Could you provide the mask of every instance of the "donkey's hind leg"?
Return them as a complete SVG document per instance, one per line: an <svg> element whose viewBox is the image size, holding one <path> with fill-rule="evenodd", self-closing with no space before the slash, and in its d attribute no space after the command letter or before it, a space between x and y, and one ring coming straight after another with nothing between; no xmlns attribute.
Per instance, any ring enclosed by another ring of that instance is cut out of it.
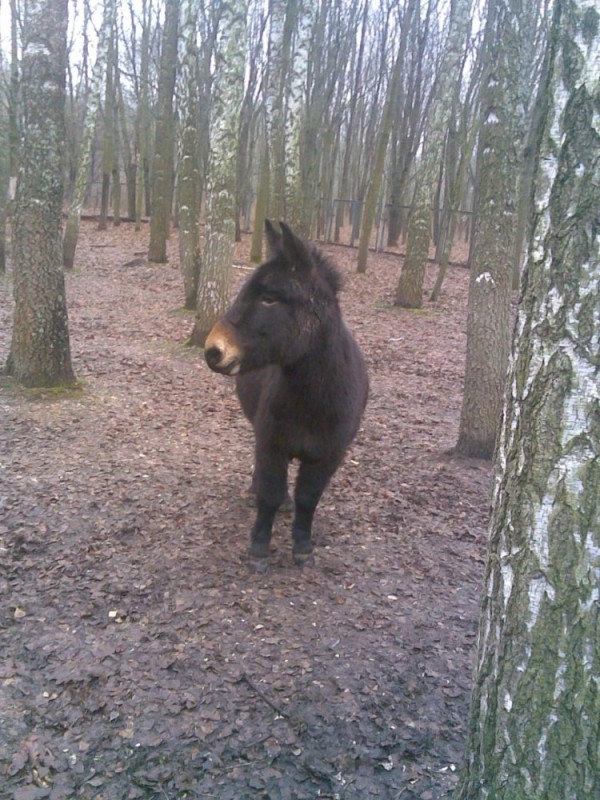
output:
<svg viewBox="0 0 600 800"><path fill-rule="evenodd" d="M293 556L307 555L313 551L312 532L312 524L315 511L322 494L335 470L336 465L312 464L302 462L299 469L295 492L295 514L292 527L293 543Z"/></svg>

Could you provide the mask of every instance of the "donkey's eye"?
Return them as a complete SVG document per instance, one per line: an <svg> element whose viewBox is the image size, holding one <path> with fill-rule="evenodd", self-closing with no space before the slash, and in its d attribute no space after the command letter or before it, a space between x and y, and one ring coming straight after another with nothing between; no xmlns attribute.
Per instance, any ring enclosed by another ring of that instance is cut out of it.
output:
<svg viewBox="0 0 600 800"><path fill-rule="evenodd" d="M260 301L262 305L267 306L273 306L279 302L278 297L272 294L266 293L261 296Z"/></svg>

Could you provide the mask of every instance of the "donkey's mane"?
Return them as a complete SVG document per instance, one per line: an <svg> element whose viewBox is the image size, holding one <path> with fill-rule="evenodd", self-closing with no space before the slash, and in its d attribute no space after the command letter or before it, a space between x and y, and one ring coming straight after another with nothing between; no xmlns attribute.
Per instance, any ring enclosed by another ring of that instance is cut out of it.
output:
<svg viewBox="0 0 600 800"><path fill-rule="evenodd" d="M314 264L317 270L335 295L339 292L343 285L343 279L337 269L331 261L316 245L309 244L309 251Z"/></svg>

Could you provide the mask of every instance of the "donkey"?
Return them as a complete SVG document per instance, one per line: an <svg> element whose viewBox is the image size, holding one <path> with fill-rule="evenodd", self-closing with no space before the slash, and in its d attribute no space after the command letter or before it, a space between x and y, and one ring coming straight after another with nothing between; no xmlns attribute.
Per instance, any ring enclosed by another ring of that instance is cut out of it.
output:
<svg viewBox="0 0 600 800"><path fill-rule="evenodd" d="M270 221L265 222L270 258L257 268L241 289L232 306L210 331L205 343L205 356L208 366L214 371L236 377L236 389L242 409L253 426L255 435L255 466L253 484L256 494L257 516L251 533L250 556L259 559L268 557L274 515L287 496L288 463L295 458L300 462L294 496L295 510L292 528L294 560L299 564L314 550L311 534L314 513L324 489L340 464L359 427L368 396L368 377L363 355L342 318L337 296L342 281L334 267L318 249L305 243L282 221L280 234Z"/></svg>

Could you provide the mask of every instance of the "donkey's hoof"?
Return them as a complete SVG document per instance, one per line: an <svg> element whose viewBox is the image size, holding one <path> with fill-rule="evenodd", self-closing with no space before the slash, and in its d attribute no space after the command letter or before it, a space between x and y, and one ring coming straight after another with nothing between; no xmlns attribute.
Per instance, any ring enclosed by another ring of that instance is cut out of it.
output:
<svg viewBox="0 0 600 800"><path fill-rule="evenodd" d="M269 568L269 561L267 558L261 557L260 558L251 556L249 558L249 564L251 568L254 572L261 573L266 573Z"/></svg>
<svg viewBox="0 0 600 800"><path fill-rule="evenodd" d="M314 554L311 552L307 553L303 553L293 552L293 560L295 565L299 567L312 567L314 564Z"/></svg>
<svg viewBox="0 0 600 800"><path fill-rule="evenodd" d="M288 492L285 498L278 510L280 513L287 514L291 514L294 509L294 503L291 497Z"/></svg>

